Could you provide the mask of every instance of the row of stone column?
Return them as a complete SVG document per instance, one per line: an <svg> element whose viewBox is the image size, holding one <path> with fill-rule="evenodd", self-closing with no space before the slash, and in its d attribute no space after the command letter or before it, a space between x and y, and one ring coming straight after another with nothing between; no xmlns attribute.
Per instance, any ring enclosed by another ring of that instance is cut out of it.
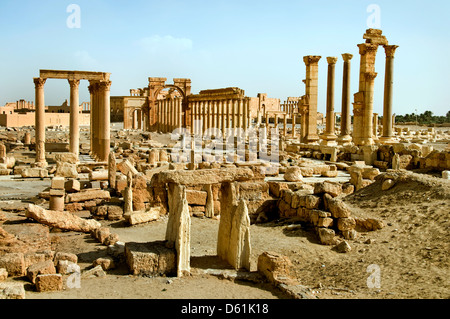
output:
<svg viewBox="0 0 450 319"><path fill-rule="evenodd" d="M241 99L212 100L198 101L193 101L189 103L191 114L191 134L203 134L207 129L216 128L220 130L224 133L227 129L234 129L241 128L245 130L249 128L251 124L250 107L250 99L246 98Z"/></svg>
<svg viewBox="0 0 450 319"><path fill-rule="evenodd" d="M181 129L183 125L182 121L183 117L182 103L183 99L181 98L169 98L162 100L158 100L157 107L157 111L156 109L158 119L157 126L158 131L165 133L169 133L174 131L176 128Z"/></svg>
<svg viewBox="0 0 450 319"><path fill-rule="evenodd" d="M353 134L351 134L350 89L350 78L351 60L353 55L346 53L342 55L344 62L343 77L341 123L341 132L338 138L335 134L334 91L335 83L335 67L338 57L327 57L328 67L326 119L326 128L322 137L322 144L331 146L339 144L346 144L352 141L357 145L373 145L374 126L373 111L374 81L377 75L375 71L375 58L378 45L366 43L359 45L361 57L359 87L359 92L355 94L354 109ZM302 126L301 141L307 143L315 143L319 138L316 133L317 117L317 92L318 62L321 56L305 56L304 60L306 67L306 99L301 99L299 107L302 113ZM393 62L396 45L385 45L386 61L383 113L383 135L379 141L386 143L392 142L394 136L392 129L392 99L393 77Z"/></svg>

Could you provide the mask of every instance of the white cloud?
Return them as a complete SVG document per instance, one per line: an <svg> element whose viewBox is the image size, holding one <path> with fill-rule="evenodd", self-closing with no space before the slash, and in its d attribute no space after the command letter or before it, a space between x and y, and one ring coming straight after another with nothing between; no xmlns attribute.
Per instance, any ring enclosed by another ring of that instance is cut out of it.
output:
<svg viewBox="0 0 450 319"><path fill-rule="evenodd" d="M191 51L193 47L193 43L191 39L185 38L176 38L172 36L168 35L164 36L154 35L153 36L140 39L137 44L147 53L154 54L176 54Z"/></svg>

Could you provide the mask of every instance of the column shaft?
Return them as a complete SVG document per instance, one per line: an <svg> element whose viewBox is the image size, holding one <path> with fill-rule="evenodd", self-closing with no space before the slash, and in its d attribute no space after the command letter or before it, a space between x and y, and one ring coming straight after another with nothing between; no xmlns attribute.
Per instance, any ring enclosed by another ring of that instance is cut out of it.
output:
<svg viewBox="0 0 450 319"><path fill-rule="evenodd" d="M77 160L79 155L79 141L80 137L79 132L79 86L80 80L69 80L70 88L70 123L69 130L70 134L69 145L69 151L75 155Z"/></svg>
<svg viewBox="0 0 450 319"><path fill-rule="evenodd" d="M47 79L38 78L34 78L35 88L35 129L36 151L36 163L41 166L46 166L47 163L45 157L45 108L44 89L44 85Z"/></svg>

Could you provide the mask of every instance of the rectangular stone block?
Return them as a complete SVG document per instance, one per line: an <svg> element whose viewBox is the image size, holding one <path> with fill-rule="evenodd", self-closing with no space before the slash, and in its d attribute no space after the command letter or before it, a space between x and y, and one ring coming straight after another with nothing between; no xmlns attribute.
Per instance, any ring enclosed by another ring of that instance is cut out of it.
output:
<svg viewBox="0 0 450 319"><path fill-rule="evenodd" d="M65 183L65 178L63 177L54 177L52 180L51 184L51 188L54 189L64 189Z"/></svg>
<svg viewBox="0 0 450 319"><path fill-rule="evenodd" d="M48 177L48 173L47 169L41 168L26 168L21 170L21 175L24 178L41 178Z"/></svg>
<svg viewBox="0 0 450 319"><path fill-rule="evenodd" d="M54 265L52 261L46 261L44 262L40 262L32 265L27 268L27 276L29 280L34 284L37 276L43 274L55 274L56 270Z"/></svg>
<svg viewBox="0 0 450 319"><path fill-rule="evenodd" d="M36 284L36 290L39 292L55 291L59 291L63 289L63 279L61 274L41 274L36 277L35 286Z"/></svg>
<svg viewBox="0 0 450 319"><path fill-rule="evenodd" d="M9 275L12 276L21 276L25 275L26 271L24 257L23 253L8 253L0 257L0 268L5 268Z"/></svg>
<svg viewBox="0 0 450 319"><path fill-rule="evenodd" d="M0 299L25 299L25 294L24 283L16 282L1 282L0 285Z"/></svg>
<svg viewBox="0 0 450 319"><path fill-rule="evenodd" d="M205 206L206 204L207 197L207 193L206 191L186 190L186 198L188 202L189 205L194 205Z"/></svg>
<svg viewBox="0 0 450 319"><path fill-rule="evenodd" d="M127 242L125 245L125 251L126 261L130 271L134 275L160 276L163 275L174 275L176 272L176 253L174 249L170 249L165 246L165 242L161 241L157 242L140 243L132 242Z"/></svg>
<svg viewBox="0 0 450 319"><path fill-rule="evenodd" d="M81 189L81 185L79 181L75 179L71 179L64 183L64 188L66 192L79 192Z"/></svg>
<svg viewBox="0 0 450 319"><path fill-rule="evenodd" d="M109 192L105 190L92 189L90 190L84 190L80 192L76 193L68 194L67 193L66 200L67 203L72 202L76 202L87 201L95 199L110 199L110 194Z"/></svg>

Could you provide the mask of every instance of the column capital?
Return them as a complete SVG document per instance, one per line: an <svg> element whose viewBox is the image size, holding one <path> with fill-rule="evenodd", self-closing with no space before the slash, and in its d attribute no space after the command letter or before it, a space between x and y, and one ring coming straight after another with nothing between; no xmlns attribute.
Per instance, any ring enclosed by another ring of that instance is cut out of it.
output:
<svg viewBox="0 0 450 319"><path fill-rule="evenodd" d="M46 81L46 79L44 78L35 78L33 79L35 86L35 88L38 89L38 88L41 89L43 88Z"/></svg>
<svg viewBox="0 0 450 319"><path fill-rule="evenodd" d="M365 78L368 81L372 81L377 77L377 73L375 72L366 72L365 74L364 72Z"/></svg>
<svg viewBox="0 0 450 319"><path fill-rule="evenodd" d="M396 49L400 46L396 45L385 45L384 47L386 55L386 57L394 58L394 56Z"/></svg>
<svg viewBox="0 0 450 319"><path fill-rule="evenodd" d="M327 57L327 60L328 64L336 64L338 59L338 57Z"/></svg>
<svg viewBox="0 0 450 319"><path fill-rule="evenodd" d="M110 87L112 82L110 81L100 81L99 84L99 89L103 91L109 91L110 89Z"/></svg>
<svg viewBox="0 0 450 319"><path fill-rule="evenodd" d="M93 94L97 92L98 90L98 82L94 81L90 81L90 86L89 84L88 89L91 95L92 94Z"/></svg>
<svg viewBox="0 0 450 319"><path fill-rule="evenodd" d="M363 43L362 44L358 44L359 50L360 55L364 55L368 53L376 53L377 49L378 49L378 45L377 44Z"/></svg>
<svg viewBox="0 0 450 319"><path fill-rule="evenodd" d="M321 58L321 56L313 56L309 55L311 56L304 56L303 59L304 62L307 66L311 64L315 64L318 63Z"/></svg>
<svg viewBox="0 0 450 319"><path fill-rule="evenodd" d="M342 54L342 55L344 62L350 62L350 61L353 57L353 55L348 53L346 53Z"/></svg>
<svg viewBox="0 0 450 319"><path fill-rule="evenodd" d="M81 80L74 80L68 79L69 84L71 88L77 89L79 87L80 81Z"/></svg>

